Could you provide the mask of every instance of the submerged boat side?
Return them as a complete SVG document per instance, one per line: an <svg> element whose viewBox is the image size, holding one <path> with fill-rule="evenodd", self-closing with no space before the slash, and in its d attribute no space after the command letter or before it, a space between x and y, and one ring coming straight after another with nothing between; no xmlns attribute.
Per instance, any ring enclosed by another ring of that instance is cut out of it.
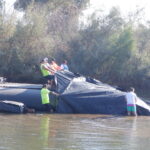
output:
<svg viewBox="0 0 150 150"><path fill-rule="evenodd" d="M50 97L51 101L52 104L56 106L56 113L63 113L70 114L74 113L93 114L101 114L122 115L126 115L127 113L126 108L125 93L118 90L114 88L109 85L101 83L100 81L94 82L90 80L90 82L86 80L86 78L78 76L73 76L72 73L59 72L56 76L57 88L57 92L61 94L60 95L58 102L54 97ZM42 86L43 85L16 83L6 83L4 84L0 84L0 100L4 100L15 101L24 103L27 107L32 108L33 108L38 111L44 111L44 108L41 102L40 90ZM141 100L140 99L138 104L137 102L137 111L139 115L150 115L150 106L145 103L145 102Z"/></svg>

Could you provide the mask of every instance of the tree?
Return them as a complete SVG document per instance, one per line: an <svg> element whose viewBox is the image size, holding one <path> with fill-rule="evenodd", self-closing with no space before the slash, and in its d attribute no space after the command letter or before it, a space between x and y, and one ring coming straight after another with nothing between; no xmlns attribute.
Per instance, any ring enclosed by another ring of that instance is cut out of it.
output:
<svg viewBox="0 0 150 150"><path fill-rule="evenodd" d="M65 58L65 53L68 49L68 42L76 35L78 28L78 19L80 10L79 10L81 6L76 5L79 3L74 3L74 1L66 1L62 0L60 1L50 1L45 4L41 5L38 3L33 2L26 8L24 17L22 21L18 23L16 27L17 29L12 38L13 44L12 48L22 67L19 67L20 71L19 75L17 76L18 80L25 80L24 78L28 79L28 82L35 81L39 78L40 80L41 73L33 77L35 70L39 70L38 66L41 60L46 56L50 58L54 57L59 60L63 60L60 55L64 54ZM16 71L13 72L13 67L18 66L14 64L11 68L10 78L14 80L13 77Z"/></svg>
<svg viewBox="0 0 150 150"><path fill-rule="evenodd" d="M104 73L105 75L108 69L109 71L108 67L107 69L104 69L113 62L109 61L111 62L108 61L113 53L114 52L112 48L113 48L118 38L121 31L123 25L123 21L121 17L120 18L120 13L114 8L113 8L108 15L102 16L95 18L89 18L92 19L91 24L86 28L81 31L80 30L80 35L73 41L71 43L71 52L70 56L73 56L72 60L72 64L74 64L78 63L80 65L75 65L77 66L75 69L81 71L81 73L88 75L93 76L99 79ZM78 59L77 63L75 59ZM81 59L78 58L83 58ZM74 69L74 65L73 68Z"/></svg>
<svg viewBox="0 0 150 150"><path fill-rule="evenodd" d="M14 5L15 9L23 10L27 9L28 6L33 2L37 3L44 4L48 2L56 6L58 6L62 4L63 2L64 4L64 0L17 0ZM70 0L71 4L72 2L76 4L75 5L79 8L84 7L82 6L86 6L84 5L89 1L87 0Z"/></svg>

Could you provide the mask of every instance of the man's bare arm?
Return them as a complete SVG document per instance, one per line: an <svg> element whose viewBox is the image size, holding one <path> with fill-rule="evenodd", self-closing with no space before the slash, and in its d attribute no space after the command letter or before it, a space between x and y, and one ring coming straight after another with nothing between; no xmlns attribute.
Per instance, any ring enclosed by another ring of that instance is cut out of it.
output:
<svg viewBox="0 0 150 150"><path fill-rule="evenodd" d="M45 66L43 66L44 69L49 71L55 73L55 72L52 68Z"/></svg>
<svg viewBox="0 0 150 150"><path fill-rule="evenodd" d="M52 91L51 93L54 95L58 96L61 95L57 93Z"/></svg>

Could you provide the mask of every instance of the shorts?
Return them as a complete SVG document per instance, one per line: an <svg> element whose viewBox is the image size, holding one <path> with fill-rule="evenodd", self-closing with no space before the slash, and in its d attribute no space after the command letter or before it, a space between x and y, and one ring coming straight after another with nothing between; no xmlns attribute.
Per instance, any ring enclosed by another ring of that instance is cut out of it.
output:
<svg viewBox="0 0 150 150"><path fill-rule="evenodd" d="M48 75L43 77L46 79L49 80L54 80L54 75Z"/></svg>
<svg viewBox="0 0 150 150"><path fill-rule="evenodd" d="M130 112L136 112L136 106L127 106L127 111Z"/></svg>

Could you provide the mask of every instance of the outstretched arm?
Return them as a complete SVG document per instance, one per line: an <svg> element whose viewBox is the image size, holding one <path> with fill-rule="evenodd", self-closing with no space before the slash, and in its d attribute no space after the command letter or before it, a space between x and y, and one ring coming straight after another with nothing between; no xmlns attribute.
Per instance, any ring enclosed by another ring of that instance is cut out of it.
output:
<svg viewBox="0 0 150 150"><path fill-rule="evenodd" d="M54 95L58 96L61 95L57 93L52 91L51 93Z"/></svg>
<svg viewBox="0 0 150 150"><path fill-rule="evenodd" d="M49 71L55 73L55 69L54 71L51 67L45 66L43 66L44 69Z"/></svg>

